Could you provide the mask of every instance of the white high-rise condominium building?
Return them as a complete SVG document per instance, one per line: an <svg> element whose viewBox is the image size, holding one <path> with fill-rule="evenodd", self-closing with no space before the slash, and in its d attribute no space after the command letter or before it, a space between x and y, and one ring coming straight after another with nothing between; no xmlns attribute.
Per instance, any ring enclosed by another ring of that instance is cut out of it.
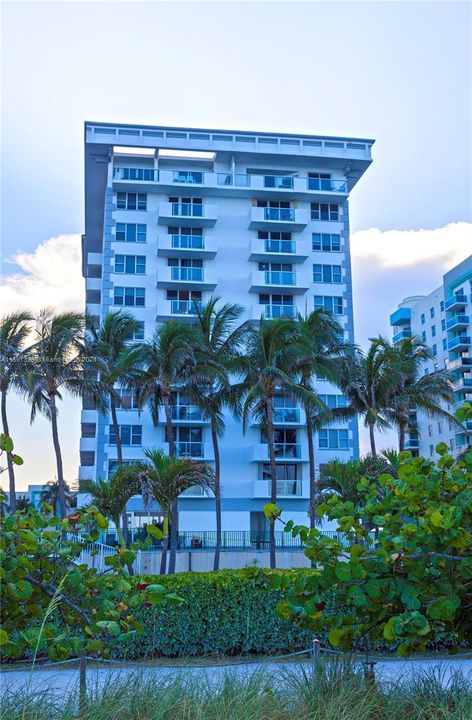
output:
<svg viewBox="0 0 472 720"><path fill-rule="evenodd" d="M472 346L471 333L472 311L472 255L443 276L443 284L428 296L413 296L404 299L390 318L390 323L393 327L393 342L397 342L406 337L417 336L432 349L434 360L424 363L424 374L442 368L450 369L454 383L454 403L444 407L452 414L465 401L472 401ZM435 446L441 442L445 442L455 456L463 452L472 439L472 437L446 419L433 418L423 411L418 411L415 415L418 431L407 436L406 447L415 454L427 457L436 457ZM466 429L472 431L472 421L467 421Z"/></svg>
<svg viewBox="0 0 472 720"><path fill-rule="evenodd" d="M87 122L85 128L85 234L83 238L83 273L86 279L86 310L99 321L110 311L122 308L132 311L143 327L136 340L150 338L157 326L171 318L185 322L194 321L194 301L205 303L212 295L244 306L242 321L303 314L322 306L333 312L344 328L345 339L353 341L353 324L348 202L350 192L370 164L373 140L299 135L108 124ZM221 440L223 530L257 530L264 526L262 508L269 496L268 450L260 427L252 423L244 436L240 424L228 414L225 435ZM280 396L276 403L276 446L280 501L286 517L306 523L309 485L308 458L303 412L291 399ZM116 452L109 417L98 413L85 402L83 409L80 478L106 478L116 465ZM131 397L125 397L118 413L125 462L141 458L145 447L167 448L163 419L154 427L147 409L139 413ZM176 391L173 413L178 453L213 462L209 425L197 409L189 405L184 395ZM317 465L337 456L345 460L358 456L357 421L320 431L315 440ZM215 529L214 499L189 493L179 499L181 531ZM345 402L339 391L324 380L317 387L330 407ZM133 500L128 509L138 511L139 505Z"/></svg>

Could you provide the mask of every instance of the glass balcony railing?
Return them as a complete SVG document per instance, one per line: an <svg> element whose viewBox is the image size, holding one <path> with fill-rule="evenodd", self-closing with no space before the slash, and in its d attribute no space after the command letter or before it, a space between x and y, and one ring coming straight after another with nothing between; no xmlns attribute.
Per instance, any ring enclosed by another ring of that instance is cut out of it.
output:
<svg viewBox="0 0 472 720"><path fill-rule="evenodd" d="M291 318L295 318L297 313L296 307L292 305L264 305L264 314L266 319L274 319L284 317Z"/></svg>
<svg viewBox="0 0 472 720"><path fill-rule="evenodd" d="M472 357L466 356L464 357L460 357L449 361L447 365L449 370L453 370L463 368L467 368L472 367Z"/></svg>
<svg viewBox="0 0 472 720"><path fill-rule="evenodd" d="M193 267L171 267L171 279L178 281L189 281L202 282L204 278L204 272L203 268Z"/></svg>
<svg viewBox="0 0 472 720"><path fill-rule="evenodd" d="M251 176L246 174L240 173L217 173L217 181L218 185L226 186L243 187L250 187L251 183Z"/></svg>
<svg viewBox="0 0 472 720"><path fill-rule="evenodd" d="M204 240L203 236L185 235L179 235L175 234L171 236L172 238L172 248L179 249L204 249Z"/></svg>
<svg viewBox="0 0 472 720"><path fill-rule="evenodd" d="M294 254L296 249L296 245L295 241L287 240L265 240L265 251L268 253L277 253Z"/></svg>
<svg viewBox="0 0 472 720"><path fill-rule="evenodd" d="M294 185L294 180L293 176L276 176L268 175L264 177L264 187L269 188L292 189Z"/></svg>
<svg viewBox="0 0 472 720"><path fill-rule="evenodd" d="M174 171L173 176L173 183L194 184L203 184L204 180L204 172L186 171Z"/></svg>
<svg viewBox="0 0 472 720"><path fill-rule="evenodd" d="M204 454L204 442L175 442L176 454L181 457L203 458Z"/></svg>
<svg viewBox="0 0 472 720"><path fill-rule="evenodd" d="M204 217L204 208L203 204L187 203L172 203L172 215L178 216L193 217Z"/></svg>
<svg viewBox="0 0 472 720"><path fill-rule="evenodd" d="M170 405L171 416L172 420L179 421L201 421L203 418L203 413L201 409L195 406L191 405Z"/></svg>
<svg viewBox="0 0 472 720"><path fill-rule="evenodd" d="M308 190L312 190L332 192L338 192L347 193L347 183L344 181L330 179L318 178L307 178L307 186Z"/></svg>
<svg viewBox="0 0 472 720"><path fill-rule="evenodd" d="M294 286L296 283L296 273L289 271L265 271L265 284L270 285L287 285Z"/></svg>
<svg viewBox="0 0 472 720"><path fill-rule="evenodd" d="M466 294L457 294L445 301L444 307L446 311L454 307L463 306L467 305L468 300Z"/></svg>
<svg viewBox="0 0 472 720"><path fill-rule="evenodd" d="M466 315L459 314L456 315L448 321L446 326L448 330L457 327L466 327L469 323L469 317Z"/></svg>
<svg viewBox="0 0 472 720"><path fill-rule="evenodd" d="M197 308L201 309L202 305L202 301L189 301L171 300L171 315L197 315Z"/></svg>
<svg viewBox="0 0 472 720"><path fill-rule="evenodd" d="M301 457L301 448L299 444L293 443L275 443L274 448L275 458L296 459Z"/></svg>
<svg viewBox="0 0 472 720"><path fill-rule="evenodd" d="M158 171L153 168L141 168L119 167L114 167L114 179L119 180L125 180L145 182L158 182Z"/></svg>
<svg viewBox="0 0 472 720"><path fill-rule="evenodd" d="M413 335L411 330L402 330L393 336L393 343L395 343L407 338L409 338Z"/></svg>
<svg viewBox="0 0 472 720"><path fill-rule="evenodd" d="M300 408L291 408L285 407L283 408L274 408L273 418L275 423L300 423Z"/></svg>
<svg viewBox="0 0 472 720"><path fill-rule="evenodd" d="M295 209L291 208L280 208L264 207L264 219L271 221L295 221Z"/></svg>
<svg viewBox="0 0 472 720"><path fill-rule="evenodd" d="M471 338L468 336L459 336L454 338L448 342L448 349L453 350L459 347L465 347L471 345Z"/></svg>
<svg viewBox="0 0 472 720"><path fill-rule="evenodd" d="M300 496L302 493L302 486L301 482L296 480L292 481L284 480L286 481L277 481L276 485L277 487L277 496ZM268 493L270 496L271 486L271 482L269 479L268 484Z"/></svg>
<svg viewBox="0 0 472 720"><path fill-rule="evenodd" d="M407 450L412 449L418 449L419 447L419 438L411 437L405 440L405 447Z"/></svg>

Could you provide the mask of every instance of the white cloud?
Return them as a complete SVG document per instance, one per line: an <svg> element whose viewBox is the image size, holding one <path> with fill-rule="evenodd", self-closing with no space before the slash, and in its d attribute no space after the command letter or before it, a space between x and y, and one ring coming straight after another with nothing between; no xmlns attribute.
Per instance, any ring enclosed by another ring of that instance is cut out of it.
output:
<svg viewBox="0 0 472 720"><path fill-rule="evenodd" d="M394 230L382 231L376 228L372 228L358 231L352 234L351 241L353 258L358 261L378 261L383 268L389 268L410 267L418 264L434 262L441 265L446 270L456 265L467 257L472 251L472 224L465 222L455 222L441 228L413 230Z"/></svg>
<svg viewBox="0 0 472 720"><path fill-rule="evenodd" d="M84 310L84 281L81 274L81 239L79 234L70 234L51 238L42 243L32 253L20 252L9 258L7 262L16 263L23 272L15 272L2 278L2 285L0 289L0 303L4 313L20 309L29 309L34 312L46 306L52 306L58 311L71 310L80 311Z"/></svg>

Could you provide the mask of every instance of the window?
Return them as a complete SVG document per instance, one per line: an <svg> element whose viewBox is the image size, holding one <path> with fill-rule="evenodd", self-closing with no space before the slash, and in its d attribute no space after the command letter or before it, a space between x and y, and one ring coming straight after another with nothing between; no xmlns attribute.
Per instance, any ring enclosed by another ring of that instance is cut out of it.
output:
<svg viewBox="0 0 472 720"><path fill-rule="evenodd" d="M443 425L441 421L438 421L438 431L440 435L442 432Z"/></svg>
<svg viewBox="0 0 472 720"><path fill-rule="evenodd" d="M117 460L109 460L108 463L108 472L109 476L113 474L117 470L119 465ZM122 463L123 466L127 466L131 465L131 464L136 461L128 460L123 460Z"/></svg>
<svg viewBox="0 0 472 720"><path fill-rule="evenodd" d="M122 255L116 255L114 269L115 273L124 274L145 274L146 270L146 256Z"/></svg>
<svg viewBox="0 0 472 720"><path fill-rule="evenodd" d="M431 327L432 338L433 337L437 336L436 335L436 326L433 324Z"/></svg>
<svg viewBox="0 0 472 720"><path fill-rule="evenodd" d="M114 286L114 305L123 306L139 306L144 307L145 303L145 288L125 287Z"/></svg>
<svg viewBox="0 0 472 720"><path fill-rule="evenodd" d="M435 446L431 445L429 447L429 451L431 458L433 455L434 451L434 447Z"/></svg>
<svg viewBox="0 0 472 720"><path fill-rule="evenodd" d="M432 346L432 353L435 358L437 355L437 346L438 345L434 344ZM437 369L435 366L435 370Z"/></svg>
<svg viewBox="0 0 472 720"><path fill-rule="evenodd" d="M259 239L264 240L265 251L270 252L291 253L295 252L295 244L292 240L292 236L290 232L277 232L259 231L257 235Z"/></svg>
<svg viewBox="0 0 472 720"><path fill-rule="evenodd" d="M312 248L314 251L333 252L341 252L341 238L339 234L328 234L312 233Z"/></svg>
<svg viewBox="0 0 472 720"><path fill-rule="evenodd" d="M432 425L428 425L428 433L429 437L431 437L433 433L433 429Z"/></svg>
<svg viewBox="0 0 472 720"><path fill-rule="evenodd" d="M142 425L120 425L119 428L120 439L123 446L139 446L142 442ZM114 425L109 425L109 445L116 445L116 439Z"/></svg>
<svg viewBox="0 0 472 720"><path fill-rule="evenodd" d="M134 331L132 340L144 340L144 321L138 321L138 326L136 330Z"/></svg>
<svg viewBox="0 0 472 720"><path fill-rule="evenodd" d="M309 172L308 175L308 189L317 190L332 190L331 180L331 176L329 173Z"/></svg>
<svg viewBox="0 0 472 720"><path fill-rule="evenodd" d="M94 465L95 463L95 452L93 451L80 451L80 465L84 467L89 467Z"/></svg>
<svg viewBox="0 0 472 720"><path fill-rule="evenodd" d="M166 290L166 296L167 300L190 301L201 301L201 291L193 290Z"/></svg>
<svg viewBox="0 0 472 720"><path fill-rule="evenodd" d="M431 307L430 310L430 318L434 318L435 316L435 314L434 307Z"/></svg>
<svg viewBox="0 0 472 720"><path fill-rule="evenodd" d="M126 242L139 242L143 243L146 242L146 224L116 223L116 240Z"/></svg>
<svg viewBox="0 0 472 720"><path fill-rule="evenodd" d="M322 401L328 408L332 409L342 407L347 407L347 400L345 396L341 394L320 394L319 396Z"/></svg>
<svg viewBox="0 0 472 720"><path fill-rule="evenodd" d="M426 332L424 331L422 331L422 340L424 344L426 341Z"/></svg>
<svg viewBox="0 0 472 720"><path fill-rule="evenodd" d="M440 311L443 312L444 312L444 308L445 304L444 301L440 301Z"/></svg>
<svg viewBox="0 0 472 720"><path fill-rule="evenodd" d="M421 314L421 324L424 325L425 323L425 314Z"/></svg>
<svg viewBox="0 0 472 720"><path fill-rule="evenodd" d="M450 440L450 450L453 451L454 449L454 440L452 437Z"/></svg>
<svg viewBox="0 0 472 720"><path fill-rule="evenodd" d="M342 282L341 269L341 265L328 265L315 264L313 267L313 282L334 283L339 284Z"/></svg>
<svg viewBox="0 0 472 720"><path fill-rule="evenodd" d="M115 388L116 391L120 399L120 404L117 403L119 409L124 410L135 410L139 409L137 394L128 390L121 388Z"/></svg>
<svg viewBox="0 0 472 720"><path fill-rule="evenodd" d="M447 350L447 339L445 338L443 338L442 343L442 347L444 351Z"/></svg>
<svg viewBox="0 0 472 720"><path fill-rule="evenodd" d="M117 209L134 210L147 210L147 195L144 193L135 193L117 192Z"/></svg>
<svg viewBox="0 0 472 720"><path fill-rule="evenodd" d="M86 302L90 304L100 304L101 300L101 291L99 290L95 290L87 289L86 292Z"/></svg>
<svg viewBox="0 0 472 720"><path fill-rule="evenodd" d="M343 315L343 301L342 297L334 296L314 296L314 306L315 310L321 308L323 308L328 311L336 315Z"/></svg>
<svg viewBox="0 0 472 720"><path fill-rule="evenodd" d="M319 445L319 449L330 449L349 450L349 435L347 429L322 429L318 431Z"/></svg>
<svg viewBox="0 0 472 720"><path fill-rule="evenodd" d="M292 463L278 463L276 466L276 475L278 481L288 481L293 480L294 482L297 478L297 465ZM262 480L271 480L271 473L270 464L262 464Z"/></svg>
<svg viewBox="0 0 472 720"><path fill-rule="evenodd" d="M174 428L176 448L177 455L184 457L203 457L203 430L199 427L179 427ZM165 439L167 443L168 441L167 435L165 431Z"/></svg>
<svg viewBox="0 0 472 720"><path fill-rule="evenodd" d="M179 197L173 196L168 199L172 206L172 214L175 215L199 217L203 217L203 199L199 197Z"/></svg>
<svg viewBox="0 0 472 720"><path fill-rule="evenodd" d="M339 221L339 204L317 203L311 203L311 219L314 220Z"/></svg>
<svg viewBox="0 0 472 720"><path fill-rule="evenodd" d="M442 331L445 331L446 329L446 321L443 317L441 320L441 327Z"/></svg>
<svg viewBox="0 0 472 720"><path fill-rule="evenodd" d="M87 277L94 278L101 278L102 276L102 266L98 264L88 264L87 267Z"/></svg>
<svg viewBox="0 0 472 720"><path fill-rule="evenodd" d="M81 437L84 438L94 438L96 434L96 423L82 423L81 426Z"/></svg>

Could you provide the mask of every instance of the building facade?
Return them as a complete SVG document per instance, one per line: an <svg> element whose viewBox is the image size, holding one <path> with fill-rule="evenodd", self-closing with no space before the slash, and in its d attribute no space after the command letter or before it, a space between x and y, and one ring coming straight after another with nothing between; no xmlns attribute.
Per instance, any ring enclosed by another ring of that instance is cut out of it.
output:
<svg viewBox="0 0 472 720"><path fill-rule="evenodd" d="M454 383L454 404L443 406L452 414L465 401L472 401L472 347L471 343L472 297L472 255L443 276L443 284L427 296L413 296L404 299L390 318L390 323L393 327L393 343L397 342L406 337L416 335L432 349L434 359L424 364L424 374L442 368L450 369ZM438 443L445 442L455 456L463 452L472 438L446 419L431 418L427 413L420 411L414 415L419 431L407 436L406 447L415 454L427 457L436 457L435 448ZM466 423L466 429L472 431L472 422Z"/></svg>
<svg viewBox="0 0 472 720"><path fill-rule="evenodd" d="M171 318L185 322L195 321L194 302L205 303L212 295L244 306L242 321L303 314L322 306L333 312L344 328L344 339L354 341L348 200L350 192L370 164L372 140L244 132L85 123L85 231L82 250L87 312L99 321L111 310L127 308L143 325L135 340L151 338L156 326ZM267 445L260 428L254 422L244 435L240 424L228 414L225 435L221 440L223 530L259 530L265 524L261 509L270 495ZM303 412L290 398L279 397L276 410L276 444L280 502L286 516L305 523L307 516L309 482L308 459ZM105 478L116 466L116 447L110 420L85 402L82 413L80 478ZM118 414L124 458L128 462L141 458L144 447L167 448L163 417L155 428L146 409L139 413L134 398L124 395ZM208 422L183 394L176 391L173 412L178 453L212 463L213 457ZM320 431L316 439L317 465L335 457L346 459L358 456L357 421ZM190 492L180 499L180 530L215 529L214 500ZM326 381L318 381L318 389L330 406L341 405L345 399ZM140 514L139 500L133 500L127 510Z"/></svg>

